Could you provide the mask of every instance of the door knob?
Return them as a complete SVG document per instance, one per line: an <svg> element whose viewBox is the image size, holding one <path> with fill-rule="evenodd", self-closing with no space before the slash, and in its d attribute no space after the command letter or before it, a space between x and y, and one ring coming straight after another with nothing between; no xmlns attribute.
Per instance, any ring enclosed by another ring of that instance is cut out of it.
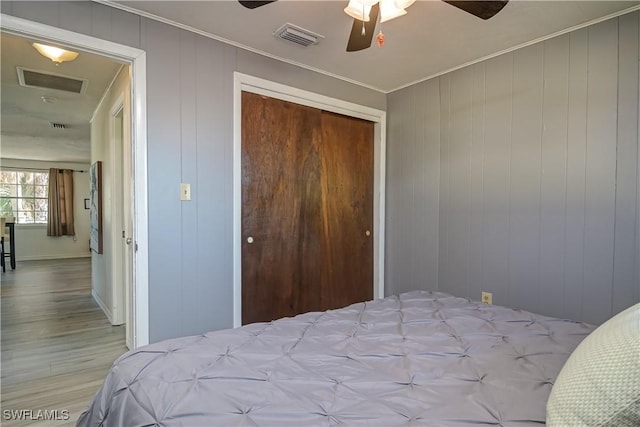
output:
<svg viewBox="0 0 640 427"><path fill-rule="evenodd" d="M370 230L367 230L366 229L365 234L367 237L371 235L371 231Z"/></svg>
<svg viewBox="0 0 640 427"><path fill-rule="evenodd" d="M128 238L126 238L125 242L127 245L131 245L132 243L132 238L130 237Z"/></svg>
<svg viewBox="0 0 640 427"><path fill-rule="evenodd" d="M249 236L247 239L247 243L251 244L251 242L252 244L254 240L253 237Z"/></svg>

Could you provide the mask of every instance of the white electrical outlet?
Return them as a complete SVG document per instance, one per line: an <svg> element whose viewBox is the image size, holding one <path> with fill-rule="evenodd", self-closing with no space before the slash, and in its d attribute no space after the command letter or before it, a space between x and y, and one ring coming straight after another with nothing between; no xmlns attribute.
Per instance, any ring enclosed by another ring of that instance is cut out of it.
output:
<svg viewBox="0 0 640 427"><path fill-rule="evenodd" d="M481 301L486 304L492 304L492 293L483 291L481 295Z"/></svg>
<svg viewBox="0 0 640 427"><path fill-rule="evenodd" d="M190 201L191 199L191 193L190 184L186 183L181 183L181 191L180 200L183 201Z"/></svg>

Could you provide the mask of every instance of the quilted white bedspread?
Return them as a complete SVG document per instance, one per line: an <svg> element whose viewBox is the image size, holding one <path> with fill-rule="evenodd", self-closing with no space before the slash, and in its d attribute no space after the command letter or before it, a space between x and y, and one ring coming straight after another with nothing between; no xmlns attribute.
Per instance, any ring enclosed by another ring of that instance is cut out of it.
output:
<svg viewBox="0 0 640 427"><path fill-rule="evenodd" d="M79 419L78 426L298 426L358 425L375 426L417 425L422 426L507 426L544 425L546 402L555 379L570 353L594 326L471 301L441 293L416 291L331 311L309 313L290 318L160 342L128 352L115 362L102 387L87 410Z"/></svg>

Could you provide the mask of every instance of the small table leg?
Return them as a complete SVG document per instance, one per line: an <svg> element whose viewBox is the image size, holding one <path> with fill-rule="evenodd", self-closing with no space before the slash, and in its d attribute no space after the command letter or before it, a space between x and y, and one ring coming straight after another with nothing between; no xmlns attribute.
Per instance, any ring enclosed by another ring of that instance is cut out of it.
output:
<svg viewBox="0 0 640 427"><path fill-rule="evenodd" d="M16 269L15 245L15 235L14 228L15 224L13 223L7 223L6 225L8 226L10 235L10 265L12 270Z"/></svg>

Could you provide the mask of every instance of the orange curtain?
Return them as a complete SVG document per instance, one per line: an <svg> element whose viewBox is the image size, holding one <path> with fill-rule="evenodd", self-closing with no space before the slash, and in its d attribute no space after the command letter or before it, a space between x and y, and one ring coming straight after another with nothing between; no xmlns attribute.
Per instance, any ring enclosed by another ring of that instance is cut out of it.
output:
<svg viewBox="0 0 640 427"><path fill-rule="evenodd" d="M50 169L49 174L48 220L47 235L52 236L75 235L73 208L73 170Z"/></svg>

